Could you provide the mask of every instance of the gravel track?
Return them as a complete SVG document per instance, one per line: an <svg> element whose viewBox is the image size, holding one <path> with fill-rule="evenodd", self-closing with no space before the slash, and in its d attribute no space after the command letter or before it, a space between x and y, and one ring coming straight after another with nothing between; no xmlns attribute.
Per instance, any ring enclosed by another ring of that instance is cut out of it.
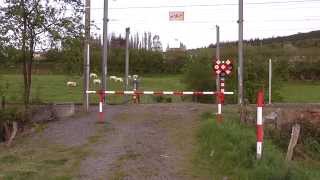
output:
<svg viewBox="0 0 320 180"><path fill-rule="evenodd" d="M195 139L195 133L199 124L200 114L207 111L214 111L215 105L195 104L189 103L187 104L156 104L105 106L106 118L107 124L97 124L97 107L93 107L88 115L84 115L52 123L49 126L40 136L46 139L50 142L61 144L68 146L88 146L90 153L81 163L79 173L76 179L96 180L101 179L117 179L140 180L146 179L157 180L168 179L172 180L179 179L196 179L191 172L191 155L194 151ZM94 142L92 142L92 137L95 137Z"/></svg>

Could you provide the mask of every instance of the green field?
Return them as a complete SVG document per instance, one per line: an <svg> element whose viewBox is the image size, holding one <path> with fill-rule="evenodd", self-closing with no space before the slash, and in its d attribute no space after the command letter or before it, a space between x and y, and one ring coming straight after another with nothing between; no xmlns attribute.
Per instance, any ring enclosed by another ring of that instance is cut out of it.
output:
<svg viewBox="0 0 320 180"><path fill-rule="evenodd" d="M73 102L78 103L82 102L82 85L83 81L81 77L77 76L51 75L33 75L32 82L32 87L31 98L33 102L51 103L68 102ZM178 76L151 76L143 77L141 81L140 90L184 90L184 85L180 81L181 76L177 75ZM0 75L0 84L4 93L8 102L22 102L23 82L22 76L18 75ZM116 82L108 80L107 85L107 90L123 90L123 83ZM110 103L118 103L124 101L124 97L112 95L107 98ZM154 97L147 96L142 98L142 102L146 102L146 103L154 101ZM76 87L67 87L66 84L67 81L73 81L77 82L78 86ZM91 95L90 99L92 103L97 103L98 99L96 95ZM96 86L90 83L91 90L97 90L101 88Z"/></svg>
<svg viewBox="0 0 320 180"><path fill-rule="evenodd" d="M298 81L300 82L286 82L281 90L281 95L283 98L285 102L294 103L320 103L320 84L318 81L317 83L313 82L304 82Z"/></svg>
<svg viewBox="0 0 320 180"><path fill-rule="evenodd" d="M54 75L34 75L32 81L32 87L31 98L33 102L48 103L74 102L78 103L82 102L82 78L78 76ZM283 102L294 103L315 103L320 102L320 83L300 82L286 82L281 90L281 95L283 98ZM181 81L182 75L148 75L141 78L140 90L187 90ZM5 93L7 101L12 102L22 102L23 82L22 76L18 75L0 75L0 81L1 91ZM108 81L108 90L123 90L123 83L116 83L112 81ZM110 95L107 99L109 103L119 103L124 101L124 97L120 96ZM155 102L155 97L151 96L143 96L141 100L144 103L151 103ZM79 85L76 87L66 87L66 81L75 81ZM93 103L97 103L98 99L96 95L91 95L89 100ZM177 102L181 101L181 97L171 97L171 100ZM91 83L90 85L91 89L96 90L101 87L96 87Z"/></svg>

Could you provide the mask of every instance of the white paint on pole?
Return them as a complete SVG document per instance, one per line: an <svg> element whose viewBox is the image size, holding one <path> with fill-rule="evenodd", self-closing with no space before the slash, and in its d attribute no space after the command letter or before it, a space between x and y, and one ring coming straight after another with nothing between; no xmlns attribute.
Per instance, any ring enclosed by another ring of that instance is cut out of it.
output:
<svg viewBox="0 0 320 180"><path fill-rule="evenodd" d="M262 112L262 107L257 107L257 125L262 125L263 121Z"/></svg>
<svg viewBox="0 0 320 180"><path fill-rule="evenodd" d="M164 91L163 94L166 95L173 95L175 93L171 91Z"/></svg>
<svg viewBox="0 0 320 180"><path fill-rule="evenodd" d="M99 112L102 113L103 111L103 106L101 100L99 103Z"/></svg>
<svg viewBox="0 0 320 180"><path fill-rule="evenodd" d="M195 92L191 92L185 91L187 92L183 92L183 95L193 95L194 93Z"/></svg>
<svg viewBox="0 0 320 180"><path fill-rule="evenodd" d="M222 114L222 104L218 104L218 114Z"/></svg>
<svg viewBox="0 0 320 180"><path fill-rule="evenodd" d="M257 148L256 146L257 150L257 157L260 159L262 155L262 142L257 142Z"/></svg>
<svg viewBox="0 0 320 180"><path fill-rule="evenodd" d="M214 92L203 92L204 95L214 95L216 93Z"/></svg>
<svg viewBox="0 0 320 180"><path fill-rule="evenodd" d="M152 91L144 91L143 94L147 94L151 95L155 93Z"/></svg>

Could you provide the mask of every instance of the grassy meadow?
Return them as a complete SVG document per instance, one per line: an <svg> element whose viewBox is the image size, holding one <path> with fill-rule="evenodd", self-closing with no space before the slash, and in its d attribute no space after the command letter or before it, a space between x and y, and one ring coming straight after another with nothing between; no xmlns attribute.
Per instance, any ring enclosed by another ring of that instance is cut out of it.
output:
<svg viewBox="0 0 320 180"><path fill-rule="evenodd" d="M31 98L34 103L58 103L69 102L82 103L82 89L83 79L78 76L56 75L33 75ZM285 82L280 92L280 93L283 98L283 102L294 103L315 103L320 102L320 83L296 81L297 82ZM140 90L187 90L181 81L182 75L146 75L141 78ZM8 102L22 102L23 93L23 79L21 75L14 75L0 75L0 93L3 91ZM123 90L123 83L116 82L108 80L107 89L112 90ZM119 103L124 102L125 98L123 96L109 95L106 100L110 103ZM156 101L156 96L141 96L141 103L152 103ZM66 87L66 81L73 81L77 82L77 87ZM95 95L91 95L90 98L91 103L97 103L99 98ZM173 103L181 101L181 97L170 97ZM91 83L89 88L92 90L98 90L100 87Z"/></svg>
<svg viewBox="0 0 320 180"><path fill-rule="evenodd" d="M31 98L33 102L50 103L73 102L78 103L82 103L82 89L83 79L78 76L54 75L33 75L32 82ZM184 85L180 81L180 76L148 76L142 78L140 85L140 90L184 90ZM8 102L22 102L23 93L23 77L20 75L0 75L0 84L4 93ZM107 84L108 86L107 90L123 90L123 83L116 82L108 80ZM124 100L123 96L110 95L107 100L111 103L118 103ZM153 102L154 97L146 96L142 98L142 102ZM67 87L66 84L67 81L73 81L77 82L77 87ZM89 100L93 103L97 103L98 99L96 95L91 95ZM90 84L91 90L97 90L101 88L99 86L95 85L91 82Z"/></svg>
<svg viewBox="0 0 320 180"><path fill-rule="evenodd" d="M295 81L297 82L286 82L281 90L281 95L283 98L285 102L294 103L320 103L320 82L309 82L303 81L305 82L299 81Z"/></svg>

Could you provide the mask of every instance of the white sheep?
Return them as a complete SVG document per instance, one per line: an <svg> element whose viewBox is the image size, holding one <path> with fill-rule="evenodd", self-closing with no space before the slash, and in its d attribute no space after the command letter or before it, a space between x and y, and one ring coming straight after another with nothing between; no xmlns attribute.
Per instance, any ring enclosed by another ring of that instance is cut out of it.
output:
<svg viewBox="0 0 320 180"><path fill-rule="evenodd" d="M67 84L68 87L76 87L77 85L77 83L76 82L68 81Z"/></svg>
<svg viewBox="0 0 320 180"><path fill-rule="evenodd" d="M96 79L97 78L98 78L97 74L93 73L90 73L90 78Z"/></svg>
<svg viewBox="0 0 320 180"><path fill-rule="evenodd" d="M138 79L138 75L134 74L136 75L133 75L133 79Z"/></svg>
<svg viewBox="0 0 320 180"><path fill-rule="evenodd" d="M112 80L116 80L118 78L115 76L109 76L109 79Z"/></svg>
<svg viewBox="0 0 320 180"><path fill-rule="evenodd" d="M116 77L115 82L123 82L123 78L117 78Z"/></svg>
<svg viewBox="0 0 320 180"><path fill-rule="evenodd" d="M94 79L93 82L95 84L101 84L101 80L99 79Z"/></svg>

